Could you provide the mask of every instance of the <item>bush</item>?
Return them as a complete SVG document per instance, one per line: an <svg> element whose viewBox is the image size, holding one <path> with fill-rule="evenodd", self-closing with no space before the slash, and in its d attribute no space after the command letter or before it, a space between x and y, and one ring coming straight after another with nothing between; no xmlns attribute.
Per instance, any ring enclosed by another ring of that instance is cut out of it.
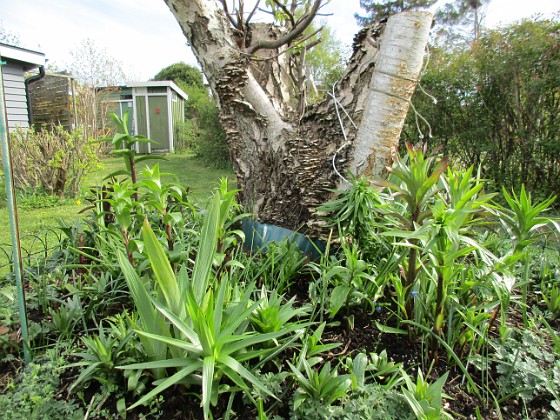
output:
<svg viewBox="0 0 560 420"><path fill-rule="evenodd" d="M194 87L186 88L189 98L186 104L185 114L187 119L190 123L190 132L187 136L193 144L192 149L197 157L199 157L204 163L217 168L222 168L228 166L230 161L229 152L225 137L225 133L222 128L219 118L218 110L214 102L205 89Z"/></svg>
<svg viewBox="0 0 560 420"><path fill-rule="evenodd" d="M84 175L97 168L99 161L97 154L98 146L92 140L84 138L81 130L65 131L60 125L49 130L45 129L38 131L31 129L26 131L18 130L10 135L12 162L15 187L24 190L41 190L49 194L74 197L78 194L82 180Z"/></svg>

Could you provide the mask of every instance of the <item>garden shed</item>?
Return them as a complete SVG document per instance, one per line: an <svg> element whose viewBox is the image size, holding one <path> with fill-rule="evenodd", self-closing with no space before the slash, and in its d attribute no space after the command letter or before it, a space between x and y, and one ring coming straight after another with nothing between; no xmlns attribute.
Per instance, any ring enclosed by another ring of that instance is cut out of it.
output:
<svg viewBox="0 0 560 420"><path fill-rule="evenodd" d="M28 97L28 85L44 76L45 54L40 52L35 51L2 43L0 43L0 61L5 63L2 67L2 79L4 95L2 99L5 104L8 131L12 131L19 127L26 129L30 126L32 118ZM25 80L24 73L37 69L41 70L38 75L32 76Z"/></svg>
<svg viewBox="0 0 560 420"><path fill-rule="evenodd" d="M155 143L141 143L136 145L138 153L162 153L174 151L174 138L177 125L184 120L184 103L188 96L174 83L170 81L129 82L127 86L132 89L133 115L134 132L152 139Z"/></svg>

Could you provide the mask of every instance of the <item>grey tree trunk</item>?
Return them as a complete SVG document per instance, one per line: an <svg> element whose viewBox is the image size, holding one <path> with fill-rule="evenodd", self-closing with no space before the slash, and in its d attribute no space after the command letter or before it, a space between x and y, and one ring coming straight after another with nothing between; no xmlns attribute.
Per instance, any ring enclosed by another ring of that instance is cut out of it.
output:
<svg viewBox="0 0 560 420"><path fill-rule="evenodd" d="M421 68L432 16L425 12L405 12L391 17L388 21L365 28L355 36L353 54L345 73L334 89L334 95L342 108L339 113L344 126L342 130L333 99L329 97L302 113L297 111L298 101L285 77L287 61L284 46L274 50L261 50L247 55L251 41L237 39L223 11L215 0L165 0L180 24L208 80L218 103L222 124L225 129L243 206L261 221L310 232L318 228L314 209L330 197L327 189L336 188L341 179L336 173L334 166L341 172L351 168L355 173L380 174L396 145ZM272 40L283 34L268 25L259 24L252 28L253 43L265 37Z"/></svg>

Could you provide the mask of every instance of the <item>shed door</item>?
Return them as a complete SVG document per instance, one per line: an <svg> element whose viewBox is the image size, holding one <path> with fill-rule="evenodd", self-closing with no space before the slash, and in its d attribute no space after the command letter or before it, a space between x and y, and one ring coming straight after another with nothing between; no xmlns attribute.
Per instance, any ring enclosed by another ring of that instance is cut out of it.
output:
<svg viewBox="0 0 560 420"><path fill-rule="evenodd" d="M146 114L146 96L136 96L136 110L137 124L138 132L134 134L143 136L148 137L148 132ZM138 143L139 153L148 153L148 143Z"/></svg>
<svg viewBox="0 0 560 420"><path fill-rule="evenodd" d="M148 96L149 105L150 125L150 138L158 144L152 144L151 147L152 151L156 151L169 150L169 112L167 106L167 96Z"/></svg>

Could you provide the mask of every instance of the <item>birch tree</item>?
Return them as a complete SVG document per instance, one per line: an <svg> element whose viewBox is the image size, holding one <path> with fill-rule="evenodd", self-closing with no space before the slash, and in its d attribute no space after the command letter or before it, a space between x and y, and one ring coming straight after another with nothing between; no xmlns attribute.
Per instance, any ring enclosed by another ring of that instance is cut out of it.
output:
<svg viewBox="0 0 560 420"><path fill-rule="evenodd" d="M327 189L337 187L345 170L350 169L357 175L380 176L391 157L398 140L420 72L432 18L428 12L405 12L391 17L385 22L371 25L361 30L354 39L353 54L343 75L332 90L332 95L312 106L307 106L305 99L305 72L301 66L310 40L303 33L320 11L324 0L277 0L257 1L253 7L247 8L243 1L211 0L165 0L181 27L207 79L217 102L236 174L242 204L261 221L293 229L311 230L317 226L315 209L329 197ZM253 22L258 7L266 5L276 19L275 24Z"/></svg>

